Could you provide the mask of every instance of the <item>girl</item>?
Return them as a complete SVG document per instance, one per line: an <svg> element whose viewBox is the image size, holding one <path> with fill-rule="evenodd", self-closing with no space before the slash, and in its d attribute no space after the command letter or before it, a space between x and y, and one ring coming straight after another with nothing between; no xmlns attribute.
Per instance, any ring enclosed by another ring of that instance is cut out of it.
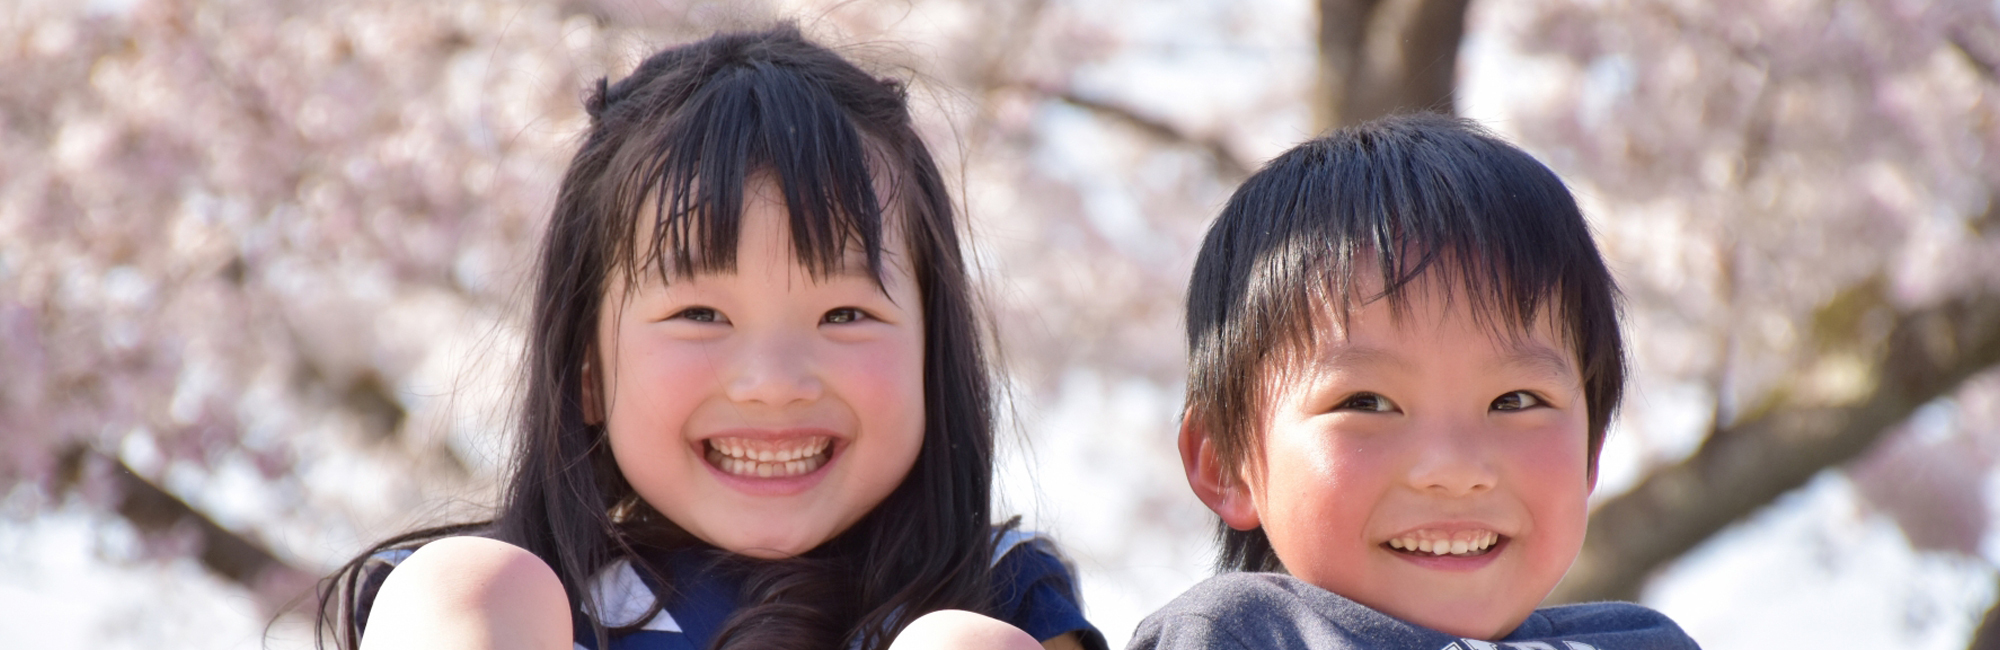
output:
<svg viewBox="0 0 2000 650"><path fill-rule="evenodd" d="M1070 573L1048 543L989 524L994 397L952 208L937 166L912 128L901 84L875 78L787 26L765 32L724 35L657 53L618 84L600 83L587 102L591 128L563 180L544 244L525 368L526 389L512 479L493 520L420 531L388 540L343 567L321 590L320 622L334 622L345 647L722 648L871 648L921 644L1103 647L1103 639L1082 617Z"/></svg>

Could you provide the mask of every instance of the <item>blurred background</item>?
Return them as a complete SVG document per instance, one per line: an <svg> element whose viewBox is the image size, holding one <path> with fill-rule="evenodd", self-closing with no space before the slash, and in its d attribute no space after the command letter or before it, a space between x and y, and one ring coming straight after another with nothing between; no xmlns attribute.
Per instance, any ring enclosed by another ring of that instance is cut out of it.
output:
<svg viewBox="0 0 2000 650"><path fill-rule="evenodd" d="M1209 573L1211 520L1186 488L1172 444L1183 383L1180 300L1198 238L1233 186L1266 159L1321 130L1401 109L1434 108L1478 119L1543 159L1573 184L1623 285L1637 377L1605 453L1588 547L1553 599L1633 598L1668 612L1707 648L1999 648L2000 531L2000 4L1989 1L1675 0L1091 0L658 0L15 0L0 10L0 648L298 648L311 645L304 596L317 578L373 541L421 524L475 516L492 501L504 458L525 276L557 178L583 127L582 90L661 46L784 17L881 73L911 80L926 134L961 191L1009 375L1011 405L1001 508L1060 538L1080 566L1090 615L1118 647L1139 618Z"/></svg>

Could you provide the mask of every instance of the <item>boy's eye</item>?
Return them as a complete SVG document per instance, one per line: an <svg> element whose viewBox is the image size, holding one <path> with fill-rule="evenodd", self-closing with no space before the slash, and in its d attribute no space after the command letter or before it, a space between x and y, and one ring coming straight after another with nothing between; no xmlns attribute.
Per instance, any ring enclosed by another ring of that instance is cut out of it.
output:
<svg viewBox="0 0 2000 650"><path fill-rule="evenodd" d="M1543 401L1532 393L1525 391L1515 391L1502 395L1494 400L1491 406L1492 410L1505 411L1516 411L1544 405Z"/></svg>
<svg viewBox="0 0 2000 650"><path fill-rule="evenodd" d="M843 324L857 322L868 317L867 313L858 308L850 307L843 307L830 310L822 317L822 323L829 324Z"/></svg>
<svg viewBox="0 0 2000 650"><path fill-rule="evenodd" d="M1374 412L1391 412L1396 410L1396 405L1387 398L1376 394L1364 392L1349 396L1336 406L1335 410L1356 410Z"/></svg>
<svg viewBox="0 0 2000 650"><path fill-rule="evenodd" d="M714 323L727 322L720 312L712 308L704 307L689 307L673 314L669 319L683 319L694 322L703 323Z"/></svg>

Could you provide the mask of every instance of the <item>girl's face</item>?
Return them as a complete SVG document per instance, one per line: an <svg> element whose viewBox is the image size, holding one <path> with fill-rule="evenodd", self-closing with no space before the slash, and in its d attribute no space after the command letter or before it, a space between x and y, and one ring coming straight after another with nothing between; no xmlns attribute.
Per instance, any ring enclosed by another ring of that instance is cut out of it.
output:
<svg viewBox="0 0 2000 650"><path fill-rule="evenodd" d="M592 373L598 389L585 400L599 401L614 458L624 477L647 503L699 539L731 552L761 558L783 558L806 552L848 529L899 485L914 463L923 440L923 323L918 285L900 252L905 250L901 234L885 227L882 285L869 274L863 251L851 249L842 269L815 279L794 258L783 197L772 180L757 177L747 184L735 269L663 281L655 268L644 269L628 299L622 284L612 286L599 321L597 348L604 367Z"/></svg>

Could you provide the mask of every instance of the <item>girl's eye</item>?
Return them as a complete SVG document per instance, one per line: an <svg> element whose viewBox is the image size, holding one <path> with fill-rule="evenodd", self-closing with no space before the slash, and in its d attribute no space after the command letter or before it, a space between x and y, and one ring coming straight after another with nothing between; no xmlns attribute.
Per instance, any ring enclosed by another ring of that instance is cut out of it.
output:
<svg viewBox="0 0 2000 650"><path fill-rule="evenodd" d="M703 323L713 323L726 322L725 318L716 309L705 307L689 307L674 314L668 319L683 319L694 322Z"/></svg>
<svg viewBox="0 0 2000 650"><path fill-rule="evenodd" d="M1516 411L1545 405L1541 399L1528 391L1514 391L1497 397L1492 403L1491 408L1498 411Z"/></svg>
<svg viewBox="0 0 2000 650"><path fill-rule="evenodd" d="M1387 398L1376 394L1363 392L1348 397L1336 406L1335 410L1355 410L1373 412L1391 412L1396 410L1396 405Z"/></svg>
<svg viewBox="0 0 2000 650"><path fill-rule="evenodd" d="M841 307L829 311L822 317L822 323L829 324L843 324L857 322L867 318L867 313L858 308L850 307Z"/></svg>

